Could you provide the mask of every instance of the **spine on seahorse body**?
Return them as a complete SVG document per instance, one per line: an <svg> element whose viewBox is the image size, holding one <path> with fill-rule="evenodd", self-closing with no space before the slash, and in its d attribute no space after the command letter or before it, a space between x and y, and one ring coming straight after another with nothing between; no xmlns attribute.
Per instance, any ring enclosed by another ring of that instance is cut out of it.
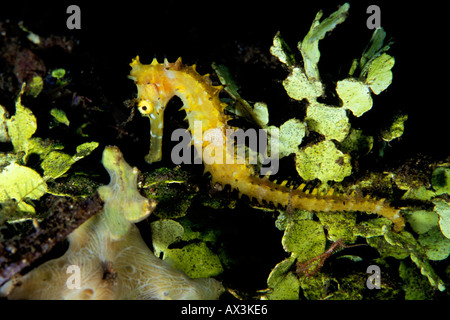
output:
<svg viewBox="0 0 450 320"><path fill-rule="evenodd" d="M213 183L219 183L224 186L229 185L238 191L240 195L244 194L261 203L265 202L286 207L289 203L295 208L318 212L341 211L359 211L378 214L391 220L394 224L394 230L401 230L405 222L397 209L391 206L383 199L363 198L355 194L347 195L334 193L332 189L325 194L319 194L316 189L309 191L304 191L304 186L294 189L287 187L285 182L281 184L274 183L266 177L261 178L255 174L252 166L237 160L236 150L230 150L226 146L227 139L226 130L234 128L226 123L231 118L223 112L226 105L219 98L219 93L222 87L212 85L208 75L202 76L196 72L195 65L191 66L183 65L180 59L173 63L160 63L155 59L149 65L141 64L137 56L130 65L132 69L129 78L135 81L138 91L138 109L145 116L149 117L151 129L151 146L145 161L150 163L161 160L162 150L163 118L164 110L170 99L175 95L182 99L183 105L181 109L185 111L193 144L199 154L203 155L205 170L211 173ZM213 137L207 137L210 129L214 129ZM204 152L213 145L212 152ZM200 127L200 133L195 129Z"/></svg>

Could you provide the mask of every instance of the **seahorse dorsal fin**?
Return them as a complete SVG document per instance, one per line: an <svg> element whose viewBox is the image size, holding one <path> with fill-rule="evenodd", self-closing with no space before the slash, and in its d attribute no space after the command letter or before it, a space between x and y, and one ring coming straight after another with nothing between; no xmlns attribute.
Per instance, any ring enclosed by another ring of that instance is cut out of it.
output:
<svg viewBox="0 0 450 320"><path fill-rule="evenodd" d="M156 56L152 61L151 65L158 65L159 63L157 60Z"/></svg>

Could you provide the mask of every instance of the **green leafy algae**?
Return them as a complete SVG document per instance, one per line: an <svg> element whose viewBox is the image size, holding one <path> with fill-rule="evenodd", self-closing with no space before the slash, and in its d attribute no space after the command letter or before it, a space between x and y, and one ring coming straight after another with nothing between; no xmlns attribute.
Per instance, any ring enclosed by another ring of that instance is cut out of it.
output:
<svg viewBox="0 0 450 320"><path fill-rule="evenodd" d="M57 79L61 79L65 76L66 72L65 69L59 68L57 69L52 70L51 75L53 77Z"/></svg>
<svg viewBox="0 0 450 320"><path fill-rule="evenodd" d="M12 163L2 170L0 174L0 185L2 186L0 189L0 202L4 202L10 199L15 199L17 202L17 207L19 211L34 214L35 212L35 208L23 200L30 199L37 200L47 192L47 184L37 172L30 168L14 163Z"/></svg>
<svg viewBox="0 0 450 320"><path fill-rule="evenodd" d="M65 112L62 110L57 108L53 108L50 112L50 113L54 118L57 122L65 125L68 126L70 125L70 122L67 117Z"/></svg>
<svg viewBox="0 0 450 320"><path fill-rule="evenodd" d="M181 241L184 235L184 230L183 226L179 223L173 220L169 219L161 219L151 223L152 238L152 242L154 250L154 254L158 257L163 253L167 252L170 245L177 242Z"/></svg>
<svg viewBox="0 0 450 320"><path fill-rule="evenodd" d="M292 256L277 264L270 274L267 283L268 287L271 289L270 293L266 295L266 298L270 300L298 300L300 291L300 286L298 278L292 271L289 271L293 265L295 261L295 257Z"/></svg>
<svg viewBox="0 0 450 320"><path fill-rule="evenodd" d="M368 154L372 150L374 143L374 137L365 135L362 130L352 128L350 132L345 139L341 142L337 144L340 150L347 153L351 154L355 158L362 155Z"/></svg>
<svg viewBox="0 0 450 320"><path fill-rule="evenodd" d="M51 75L52 77L56 79L56 85L58 86L62 86L67 84L70 80L64 78L66 74L66 70L62 68L60 68L52 70Z"/></svg>
<svg viewBox="0 0 450 320"><path fill-rule="evenodd" d="M424 249L429 260L443 260L447 258L450 254L450 239L446 238L442 233L438 227L435 227L428 231L429 232L424 233L419 236L418 241L422 248Z"/></svg>
<svg viewBox="0 0 450 320"><path fill-rule="evenodd" d="M26 161L26 159L29 153L29 140L35 132L37 128L37 124L36 119L34 115L31 110L22 105L21 101L21 97L25 89L25 85L23 85L20 92L15 104L16 110L14 114L10 119L6 121L6 124L9 136L13 145L15 153L22 154L22 161Z"/></svg>
<svg viewBox="0 0 450 320"><path fill-rule="evenodd" d="M316 221L310 220L299 220L295 221L291 221L286 227L282 240L282 244L285 251L294 253L297 259L302 262L307 261L323 253L325 249L326 237L322 225Z"/></svg>
<svg viewBox="0 0 450 320"><path fill-rule="evenodd" d="M387 242L393 246L401 248L406 251L409 255L411 259L417 266L420 270L422 274L427 277L431 285L432 286L441 291L445 291L445 286L443 282L435 272L429 262L427 258L426 253L424 250L416 240L410 232L404 231L397 233L392 232L388 231L384 236Z"/></svg>
<svg viewBox="0 0 450 320"><path fill-rule="evenodd" d="M387 142L389 142L393 140L398 138L403 135L405 126L405 123L409 116L405 115L400 115L395 117L390 127L382 133L382 139Z"/></svg>
<svg viewBox="0 0 450 320"><path fill-rule="evenodd" d="M360 82L354 79L343 79L345 80L338 81L336 87L336 91L343 103L343 108L349 110L357 117L359 117L372 108L372 100L370 92L367 86Z"/></svg>
<svg viewBox="0 0 450 320"><path fill-rule="evenodd" d="M327 229L329 239L334 242L338 241L339 239L345 243L353 243L356 241L357 235L354 234L353 229L356 224L356 213L352 212L319 212L315 215L317 215L321 223L325 229Z"/></svg>
<svg viewBox="0 0 450 320"><path fill-rule="evenodd" d="M311 81L304 72L302 68L296 67L292 69L291 74L283 81L283 85L286 91L291 98L300 101L304 99L308 100L309 102L314 101L323 94L323 89L322 85L320 81Z"/></svg>
<svg viewBox="0 0 450 320"><path fill-rule="evenodd" d="M306 134L306 125L298 119L293 118L285 122L279 127L271 126L266 129L270 135L270 139L277 139L279 156L280 159L293 153L297 152L302 141L302 140ZM279 129L278 132L272 129Z"/></svg>
<svg viewBox="0 0 450 320"><path fill-rule="evenodd" d="M247 120L256 124L263 129L267 125L268 121L268 114L267 105L261 102L255 103L253 107L244 99L240 95L238 91L240 88L231 75L229 70L226 66L213 63L212 66L216 73L219 78L220 82L224 85L224 90L230 95L233 100L233 103L227 107L227 110L234 113L236 116L245 117Z"/></svg>
<svg viewBox="0 0 450 320"><path fill-rule="evenodd" d="M434 199L432 202L435 204L434 211L440 216L439 221L439 225L442 233L449 239L450 239L450 206L448 202L442 199Z"/></svg>
<svg viewBox="0 0 450 320"><path fill-rule="evenodd" d="M341 105L328 105L317 101L324 96L324 85L321 81L318 66L321 54L319 48L319 42L339 24L344 22L348 14L349 4L345 3L336 11L322 21L322 11L318 12L307 35L298 43L297 47L303 57L303 67L296 62L291 49L279 32L275 35L271 49L271 53L290 69L290 74L282 83L289 97L298 101L306 100L307 104L305 121L307 125L306 130L319 133L328 141L342 143L348 136L352 129L347 111L351 112L354 116L359 117L371 109L373 104L371 93L379 94L389 86L392 81L392 68L394 64L394 58L385 53L390 47L390 43L384 44L386 34L382 28L375 30L368 45L359 61L355 59L352 65L348 78L337 81L335 90L341 101ZM340 181L351 173L351 165L349 156L338 154L340 168L332 165L331 159L336 160L336 145L327 143L308 152L314 151L314 156L307 156L306 168L302 168L305 155L308 151L300 150L297 154L297 169L301 177L306 180L319 179L323 182L330 181ZM361 133L354 131L354 135L343 144L338 144L338 148L358 155L358 148L365 147L365 154L372 149L374 138L365 136ZM403 116L395 119L392 128L383 133L383 139L387 141L397 138L403 134L404 128L403 123L407 119ZM356 70L360 71L359 77L354 77ZM324 164L327 168L321 169Z"/></svg>
<svg viewBox="0 0 450 320"><path fill-rule="evenodd" d="M433 228L433 227L438 226L439 220L439 216L436 212L423 210L417 210L410 213L407 218L409 224L417 234L423 234L427 232Z"/></svg>
<svg viewBox="0 0 450 320"><path fill-rule="evenodd" d="M366 80L366 84L369 86L373 93L378 95L383 91L392 83L393 75L391 70L394 66L395 60L393 57L385 53L384 53L372 61L369 68Z"/></svg>
<svg viewBox="0 0 450 320"><path fill-rule="evenodd" d="M171 249L166 252L164 256L168 261L172 262L174 267L185 272L189 277L194 278L211 277L219 275L224 271L219 257L209 249L205 242L195 243L189 244L179 249Z"/></svg>
<svg viewBox="0 0 450 320"><path fill-rule="evenodd" d="M401 261L399 268L399 275L405 283L404 289L405 291L405 300L427 300L431 299L432 295L432 287L428 286L427 279L421 275L419 271L412 264L405 261Z"/></svg>
<svg viewBox="0 0 450 320"><path fill-rule="evenodd" d="M44 171L44 177L49 178L55 179L61 176L67 172L75 162L76 162L88 155L99 146L97 142L87 142L77 147L77 152L73 157L67 154L59 151L50 151L44 159L41 164L41 166Z"/></svg>
<svg viewBox="0 0 450 320"><path fill-rule="evenodd" d="M298 43L298 48L303 57L305 68L305 72L309 80L315 80L320 78L318 68L317 66L320 58L320 52L318 47L319 41L323 39L327 33L331 31L339 24L345 21L350 5L346 3L335 12L321 22L323 14L322 10L317 13L309 31L302 41Z"/></svg>
<svg viewBox="0 0 450 320"><path fill-rule="evenodd" d="M299 174L303 179L308 180L318 179L323 182L332 181L342 181L345 177L350 175L352 168L350 162L350 156L341 152L337 149L332 141L322 141L315 145L313 145L297 152L296 155L296 167Z"/></svg>
<svg viewBox="0 0 450 320"><path fill-rule="evenodd" d="M383 236L389 229L392 223L389 219L382 217L378 217L380 218L371 219L360 223L355 226L353 232L356 235L363 237L367 239L369 238Z"/></svg>
<svg viewBox="0 0 450 320"><path fill-rule="evenodd" d="M185 220L183 225L176 221L168 219L162 219L156 221L151 224L153 246L155 255L160 256L176 268L185 272L189 277L194 278L217 276L223 272L223 268L220 260L218 256L210 250L206 243L214 239L214 235L212 239L208 234L204 235L199 232L193 232L190 228L189 223ZM203 240L187 244L180 248L171 248L168 246L184 241L188 242L193 240Z"/></svg>
<svg viewBox="0 0 450 320"><path fill-rule="evenodd" d="M273 44L270 49L270 53L275 56L283 63L290 67L291 67L298 63L296 63L295 56L291 49L281 36L280 31L279 33L278 31L273 40Z"/></svg>
<svg viewBox="0 0 450 320"><path fill-rule="evenodd" d="M335 140L340 142L343 141L350 131L350 124L345 109L318 103L314 103L308 107L305 121L308 125L308 128L325 136L326 140Z"/></svg>
<svg viewBox="0 0 450 320"><path fill-rule="evenodd" d="M40 94L43 89L44 83L42 77L38 76L34 76L31 81L27 86L26 89L27 93L35 98Z"/></svg>
<svg viewBox="0 0 450 320"><path fill-rule="evenodd" d="M0 160L0 165L6 168L0 172L2 186L0 202L4 202L9 199L13 199L17 201L17 210L31 214L35 213L35 209L29 204L23 201L25 199L37 200L46 193L50 191L47 186L46 180L51 179L55 179L66 173L75 162L90 154L98 145L98 142L92 142L84 143L77 147L77 153L73 156L68 155L60 151L64 146L59 143L33 136L37 128L37 123L36 118L30 109L24 106L21 99L25 89L24 83L15 104L16 109L14 115L9 119L6 118L4 108L0 108L2 121L0 129L4 130L3 138L3 142L11 142L14 148L14 152L3 154ZM40 166L43 170L43 177L33 169L25 166L29 157L33 153L38 154L41 160ZM37 96L37 93L32 96Z"/></svg>
<svg viewBox="0 0 450 320"><path fill-rule="evenodd" d="M7 131L7 125L6 123L8 114L5 108L1 105L0 106L0 142L9 142L10 140L10 138Z"/></svg>
<svg viewBox="0 0 450 320"><path fill-rule="evenodd" d="M450 194L450 168L446 167L439 167L433 171L432 176L431 182L434 190L435 190L437 195L440 195L446 193L446 194Z"/></svg>

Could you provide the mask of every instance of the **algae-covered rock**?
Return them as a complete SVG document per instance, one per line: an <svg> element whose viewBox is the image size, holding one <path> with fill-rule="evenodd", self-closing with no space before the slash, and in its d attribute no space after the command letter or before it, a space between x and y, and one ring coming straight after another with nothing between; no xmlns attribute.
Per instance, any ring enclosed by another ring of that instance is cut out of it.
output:
<svg viewBox="0 0 450 320"><path fill-rule="evenodd" d="M296 153L296 168L299 174L303 179L308 180L318 179L324 182L331 181L335 181L339 182L351 174L352 168L350 162L350 156L339 151L331 141L324 141L306 148Z"/></svg>

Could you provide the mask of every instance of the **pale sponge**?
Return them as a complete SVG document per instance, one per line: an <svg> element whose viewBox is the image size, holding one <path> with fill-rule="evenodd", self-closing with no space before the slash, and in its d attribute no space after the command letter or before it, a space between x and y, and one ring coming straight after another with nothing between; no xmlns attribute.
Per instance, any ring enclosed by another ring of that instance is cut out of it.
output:
<svg viewBox="0 0 450 320"><path fill-rule="evenodd" d="M9 299L216 299L224 291L221 283L212 278L193 279L157 258L144 242L134 222L144 220L155 208L156 202L141 196L137 189L138 170L127 165L118 147L106 147L103 154L102 162L111 177L110 185L99 187L99 194L105 203L104 210L84 223L74 232L69 237L70 246L66 253L59 258L44 263L24 276L8 282L0 290L0 294L7 295Z"/></svg>

